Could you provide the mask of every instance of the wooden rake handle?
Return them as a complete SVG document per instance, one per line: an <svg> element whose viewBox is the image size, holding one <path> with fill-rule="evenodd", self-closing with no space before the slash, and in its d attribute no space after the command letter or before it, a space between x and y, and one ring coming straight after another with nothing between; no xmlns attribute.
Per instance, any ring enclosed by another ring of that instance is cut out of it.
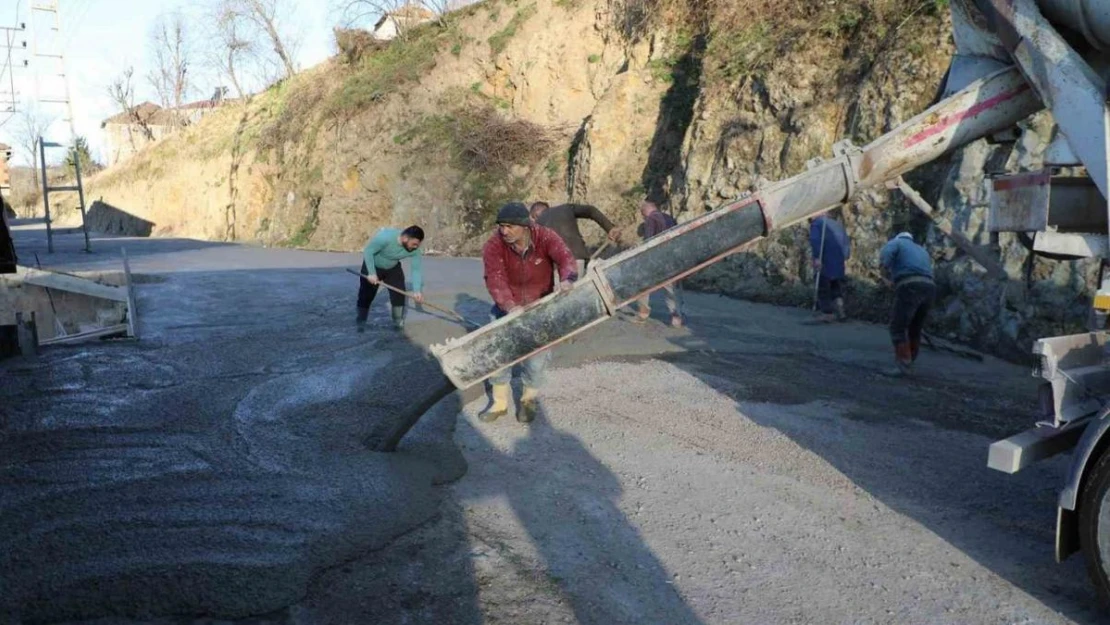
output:
<svg viewBox="0 0 1110 625"><path fill-rule="evenodd" d="M448 315L469 326L475 326L475 324L453 311L433 305L425 300L420 305ZM379 281L378 286L381 286L389 290L407 296L405 297L413 298L416 294L408 291L396 288L388 284L383 281ZM346 271L369 281L369 276L348 268Z"/></svg>

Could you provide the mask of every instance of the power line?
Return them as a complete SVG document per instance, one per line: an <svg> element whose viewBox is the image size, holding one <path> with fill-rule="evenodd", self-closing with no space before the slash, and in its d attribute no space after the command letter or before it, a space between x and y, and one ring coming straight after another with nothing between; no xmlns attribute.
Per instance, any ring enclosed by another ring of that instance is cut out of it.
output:
<svg viewBox="0 0 1110 625"><path fill-rule="evenodd" d="M14 53L17 48L20 34L26 34L25 25L19 20L21 4L21 0L16 4L15 21L12 26L0 26L0 30L5 38L3 46L6 50L3 61L0 65L0 90L5 84L4 77L8 78L6 91L0 91L0 114L7 114L0 123L0 127L12 119L17 112L19 95L15 85L14 58ZM22 41L24 49L26 46L26 38Z"/></svg>

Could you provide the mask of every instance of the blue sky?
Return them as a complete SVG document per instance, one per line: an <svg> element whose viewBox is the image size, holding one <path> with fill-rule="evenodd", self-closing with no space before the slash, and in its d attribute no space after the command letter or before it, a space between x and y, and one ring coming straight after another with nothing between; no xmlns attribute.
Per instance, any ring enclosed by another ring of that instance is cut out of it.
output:
<svg viewBox="0 0 1110 625"><path fill-rule="evenodd" d="M107 93L107 87L128 65L135 68L136 101L158 100L145 77L149 69L149 32L159 15L179 9L196 20L200 12L199 6L209 4L212 0L57 0L62 16L61 40L54 39L49 29L43 28L50 15L46 13L35 13L40 52L63 45L75 111L74 117L77 133L87 137L96 156L103 147L99 121L119 112ZM301 41L297 56L298 65L303 68L317 64L331 55L333 48L331 28L336 21L329 9L327 0L290 0ZM37 68L39 98L48 99L64 94L61 80L49 76L58 74L57 61L31 58L31 44L29 40L27 52L17 51L14 57L16 88L24 104L34 100ZM30 26L30 3L44 3L50 0L0 0L0 26L14 26L19 19ZM48 138L68 143L70 129L61 119L66 117L64 106L40 103L39 108L60 119L49 129ZM19 120L0 112L0 141L14 145ZM195 66L204 85L189 96L192 101L209 97L216 82L210 74ZM0 78L0 91L8 91L9 78L6 74ZM32 62L28 68L21 67L23 58ZM17 163L25 162L16 148ZM0 44L6 43L0 32ZM19 42L28 37L18 35Z"/></svg>

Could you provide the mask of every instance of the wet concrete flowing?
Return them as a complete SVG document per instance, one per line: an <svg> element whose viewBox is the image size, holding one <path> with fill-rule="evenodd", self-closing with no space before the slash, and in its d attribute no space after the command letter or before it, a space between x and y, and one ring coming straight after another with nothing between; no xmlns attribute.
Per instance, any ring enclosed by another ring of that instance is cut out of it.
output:
<svg viewBox="0 0 1110 625"><path fill-rule="evenodd" d="M202 245L207 248L135 257L135 272L153 271L167 278L139 290L145 339L137 343L102 343L45 351L37 361L4 363L0 402L0 621L32 623L113 615L139 616L189 614L237 617L270 612L296 602L318 572L382 545L433 517L439 506L438 484L461 476L465 466L442 451L385 453L366 448L365 440L388 441L416 401L446 395L436 366L416 343L389 329L376 308L371 331L357 335L353 326L354 279L332 268L352 263L346 256L286 253Z"/></svg>

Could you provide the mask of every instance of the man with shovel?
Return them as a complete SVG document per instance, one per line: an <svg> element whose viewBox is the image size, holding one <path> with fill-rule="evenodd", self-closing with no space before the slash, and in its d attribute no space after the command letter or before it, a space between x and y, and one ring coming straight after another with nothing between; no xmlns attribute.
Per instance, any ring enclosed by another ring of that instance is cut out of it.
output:
<svg viewBox="0 0 1110 625"><path fill-rule="evenodd" d="M497 229L483 247L484 280L494 303L491 313L495 320L543 298L556 290L567 290L578 277L575 258L563 239L554 231L534 223L527 207L523 203L514 202L504 205L499 211L496 219ZM533 421L538 410L538 394L550 356L550 350L546 350L522 362L523 391L516 419L525 424ZM493 400L489 408L478 417L482 421L491 422L508 413L512 370L506 369L491 378ZM554 273L557 269L560 282L555 282Z"/></svg>
<svg viewBox="0 0 1110 625"><path fill-rule="evenodd" d="M402 230L394 228L381 228L368 242L364 249L361 273L367 277L361 280L358 294L356 323L359 332L364 332L370 306L377 293L379 284L383 282L394 288L389 290L392 321L397 330L403 329L405 313L405 295L397 291L405 291L405 276L400 260L411 258L413 299L419 304L423 304L422 285L422 262L423 252L420 248L425 236L423 229L414 225ZM367 270L374 267L373 274Z"/></svg>
<svg viewBox="0 0 1110 625"><path fill-rule="evenodd" d="M880 262L884 282L895 285L895 299L891 313L890 332L895 354L895 366L883 372L892 377L903 377L911 374L920 349L920 343L923 336L923 329L936 294L932 260L927 250L914 242L912 235L907 232L902 232L888 242L880 251Z"/></svg>
<svg viewBox="0 0 1110 625"><path fill-rule="evenodd" d="M817 274L816 282L815 309L820 313L814 322L821 323L846 320L842 292L845 275L845 262L850 256L850 242L844 228L838 221L826 215L810 219L810 230L809 235L813 266Z"/></svg>

